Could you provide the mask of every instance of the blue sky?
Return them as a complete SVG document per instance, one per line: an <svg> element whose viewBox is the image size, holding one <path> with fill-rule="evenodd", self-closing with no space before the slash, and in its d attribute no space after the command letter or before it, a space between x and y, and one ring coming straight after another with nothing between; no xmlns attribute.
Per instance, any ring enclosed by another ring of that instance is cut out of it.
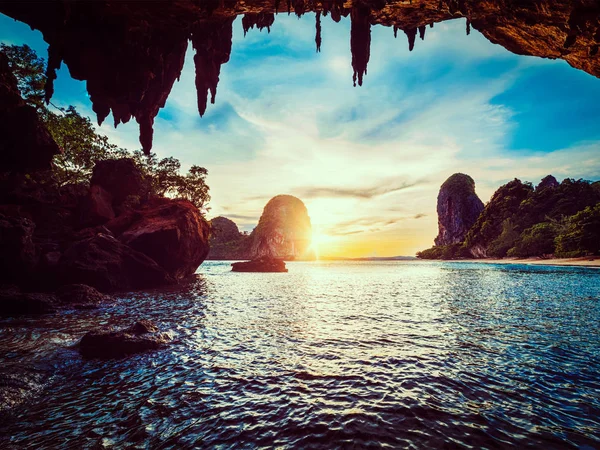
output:
<svg viewBox="0 0 600 450"><path fill-rule="evenodd" d="M231 60L223 66L215 105L210 105L204 118L198 117L194 84L193 49L189 49L183 73L155 123L154 151L161 157L176 156L186 168L195 163L207 167L212 196L210 216L223 215L233 218L244 229L251 231L268 199L282 192L299 196L306 203L323 248L321 253L361 256L411 254L430 245L437 232L436 197L440 184L454 172L468 173L475 179L479 196L486 202L497 187L515 177L535 182L550 172L560 179L567 177L600 179L600 79L569 67L565 62L518 56L490 43L475 30L466 37L464 20L449 21L427 29L424 42L417 38L415 49L409 53L407 38L401 31L395 40L391 28L372 27L371 56L363 87L352 87L349 20L334 23L328 18L322 19L322 53L315 53L313 14L302 17L279 15L270 33L253 29L244 37L239 17L234 24L234 39ZM64 66L59 73L53 102L63 105L74 104L85 114L92 114L84 83L72 80ZM27 43L45 57L48 50L39 33L0 15L0 41L8 43ZM129 150L139 148L137 125L133 122L113 130L108 119L98 130Z"/></svg>

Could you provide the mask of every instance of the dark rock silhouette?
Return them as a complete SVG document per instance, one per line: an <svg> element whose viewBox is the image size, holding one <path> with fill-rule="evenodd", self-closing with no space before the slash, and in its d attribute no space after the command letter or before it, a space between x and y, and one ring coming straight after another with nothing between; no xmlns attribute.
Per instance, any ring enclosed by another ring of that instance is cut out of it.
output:
<svg viewBox="0 0 600 450"><path fill-rule="evenodd" d="M459 243L463 242L467 233L476 221L483 209L484 205L475 192L475 182L470 176L460 173L456 173L447 179L442 185L439 192L437 202L438 224L439 231L438 235L435 239L435 245L439 246Z"/></svg>
<svg viewBox="0 0 600 450"><path fill-rule="evenodd" d="M265 207L257 225L251 234L250 260L264 256L288 260L294 259L305 255L311 242L312 236L312 228L306 207L300 199L290 195L278 195L270 200Z"/></svg>
<svg viewBox="0 0 600 450"><path fill-rule="evenodd" d="M33 240L33 236L35 228L35 224L28 218L19 216L13 217L6 215L0 213L0 280L5 280L11 282L23 282L28 279L38 261L38 255Z"/></svg>
<svg viewBox="0 0 600 450"><path fill-rule="evenodd" d="M233 263L232 268L232 272L288 272L284 260L264 256L250 261Z"/></svg>
<svg viewBox="0 0 600 450"><path fill-rule="evenodd" d="M56 311L56 307L57 299L55 295L44 293L23 293L16 289L10 289L6 290L0 290L0 316L38 315L51 313Z"/></svg>
<svg viewBox="0 0 600 450"><path fill-rule="evenodd" d="M58 266L59 279L62 284L84 283L101 291L128 290L155 287L174 283L175 279L152 259L144 254L122 243L113 236L99 233L92 237L72 244L61 257Z"/></svg>
<svg viewBox="0 0 600 450"><path fill-rule="evenodd" d="M172 277L176 280L180 280L194 273L207 256L209 249L209 225L202 217L197 207L187 200L177 199L157 198L150 201L143 207L136 211L138 217L131 224L118 238L121 242L151 258Z"/></svg>
<svg viewBox="0 0 600 450"><path fill-rule="evenodd" d="M71 306L77 309L86 309L95 308L106 302L110 301L112 297L101 293L97 290L89 286L82 284L73 284L62 286L56 293L57 297L61 305L66 305Z"/></svg>
<svg viewBox="0 0 600 450"><path fill-rule="evenodd" d="M90 183L93 192L93 186L99 186L112 196L112 203L117 207L129 197L134 196L144 200L148 195L149 188L142 172L131 158L123 158L119 159L111 159L99 161L94 167ZM101 195L106 198L102 201L108 200L107 195L103 193Z"/></svg>
<svg viewBox="0 0 600 450"><path fill-rule="evenodd" d="M5 55L0 52L0 170L19 170L49 168L53 156L61 152L60 150L39 118L36 111L33 107L26 105L20 94L16 79L9 67L8 61Z"/></svg>
<svg viewBox="0 0 600 450"><path fill-rule="evenodd" d="M545 176L536 187L536 191L540 191L544 189L551 188L555 188L559 187L559 183L554 176L550 175Z"/></svg>
<svg viewBox="0 0 600 450"><path fill-rule="evenodd" d="M165 333L161 333L154 323L146 320L142 320L125 329L119 330L115 330L111 328L103 328L93 331L91 331L84 335L79 343L79 351L83 358L88 359L117 359L126 357L134 354L152 350L157 350L163 347L171 341L170 337Z"/></svg>
<svg viewBox="0 0 600 450"><path fill-rule="evenodd" d="M422 39L426 25L462 17L467 19L467 33L474 27L492 42L501 45L514 53L549 58L562 58L572 66L600 77L600 60L596 57L600 43L600 4L593 0L574 2L567 0L513 0L509 6L497 0L424 0L420 2L396 2L381 0L324 0L313 2L298 0L279 1L253 0L150 2L112 2L105 0L66 3L61 0L48 0L32 8L28 2L0 1L0 12L40 30L49 44L47 99L51 98L56 71L64 61L74 79L87 80L87 89L100 123L112 112L115 125L127 122L134 116L140 127L140 141L146 154L151 150L154 119L182 70L188 39L192 39L198 57L196 61L199 111L204 114L206 94L209 90L214 101L220 65L227 61L231 45L230 24L237 15L244 15L243 26L246 31L253 26L271 27L276 12L293 10L299 16L309 11L320 12L338 22L342 16L351 15L351 43L353 78L360 85L366 72L370 53L370 26L378 24L404 30L409 39L409 48L413 48L417 29ZM35 159L42 163L49 163L48 155L55 153L57 147L47 143L22 149L39 154ZM316 44L320 49L321 40L318 22ZM15 161L8 159L9 164L18 165ZM39 136L36 131L29 136ZM3 149L0 157L6 157Z"/></svg>
<svg viewBox="0 0 600 450"><path fill-rule="evenodd" d="M88 227L106 223L106 222L115 218L115 213L112 206L113 202L113 195L100 185L92 185L88 194L82 199L80 209L80 226L84 227Z"/></svg>

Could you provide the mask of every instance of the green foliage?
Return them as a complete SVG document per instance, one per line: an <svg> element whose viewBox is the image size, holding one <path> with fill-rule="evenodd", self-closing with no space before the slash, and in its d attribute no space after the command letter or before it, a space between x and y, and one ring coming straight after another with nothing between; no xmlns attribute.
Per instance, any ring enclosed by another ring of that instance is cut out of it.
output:
<svg viewBox="0 0 600 450"><path fill-rule="evenodd" d="M488 255L493 257L502 258L506 256L508 252L517 242L520 236L513 221L510 219L505 219L502 224L502 231L498 237L489 244L488 251Z"/></svg>
<svg viewBox="0 0 600 450"><path fill-rule="evenodd" d="M515 246L508 251L507 256L514 257L527 257L549 255L554 253L555 247L555 240L557 232L557 227L552 223L544 222L535 225L525 230L520 236Z"/></svg>
<svg viewBox="0 0 600 450"><path fill-rule="evenodd" d="M493 252L492 256L505 255L508 250L513 246L515 239L513 241L514 233L520 220L519 209L523 201L526 200L533 191L532 183L523 183L517 179L514 180L499 188L494 194L467 235L465 241L468 248L478 245L486 247L491 247L493 242ZM514 228L509 232L505 227L509 225ZM504 235L500 240L500 235L504 233ZM508 224L505 222L509 220Z"/></svg>
<svg viewBox="0 0 600 450"><path fill-rule="evenodd" d="M471 259L472 255L462 242L443 246L435 246L425 250L418 252L416 256L421 259L451 260L454 259Z"/></svg>
<svg viewBox="0 0 600 450"><path fill-rule="evenodd" d="M61 186L72 183L89 183L94 165L100 160L132 157L151 183L151 192L156 195L184 198L195 204L199 209L203 209L210 199L209 188L206 184L207 169L199 166L192 166L185 176L180 174L181 165L179 160L171 157L158 160L155 154L147 156L137 149L132 153L109 142L107 137L97 133L92 121L78 112L73 105L62 109L51 104L52 110L44 104L44 87L46 80L45 72L46 64L30 47L0 44L0 51L4 52L8 58L10 66L17 79L20 92L27 103L35 107L62 152L54 157L52 164L52 180ZM127 199L132 208L139 204L140 198Z"/></svg>
<svg viewBox="0 0 600 450"><path fill-rule="evenodd" d="M556 253L560 256L577 256L589 254L600 254L600 202L593 207L587 207L568 219L566 227L556 238Z"/></svg>
<svg viewBox="0 0 600 450"><path fill-rule="evenodd" d="M45 108L44 101L44 88L46 80L45 71L45 62L43 58L38 57L34 50L27 45L19 46L0 43L0 51L7 56L10 67L18 81L18 87L24 100L30 105L37 109L41 109Z"/></svg>
<svg viewBox="0 0 600 450"><path fill-rule="evenodd" d="M194 204L200 209L207 209L206 204L210 201L209 187L206 183L206 177L208 172L205 168L195 165L191 167L187 174L183 175L179 173L181 166L180 161L172 157L165 158L158 160L156 154L152 153L146 157L139 149L133 152L132 157L145 176L150 181L151 191L156 195L187 199Z"/></svg>

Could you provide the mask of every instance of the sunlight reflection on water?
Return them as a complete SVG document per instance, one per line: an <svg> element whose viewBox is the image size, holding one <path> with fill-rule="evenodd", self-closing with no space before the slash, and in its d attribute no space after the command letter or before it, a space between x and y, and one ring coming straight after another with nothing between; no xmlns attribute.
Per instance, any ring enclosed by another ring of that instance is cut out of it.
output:
<svg viewBox="0 0 600 450"><path fill-rule="evenodd" d="M201 266L198 279L185 287L122 296L115 304L98 311L83 311L31 320L2 322L0 357L17 370L25 365L53 373L41 400L32 402L0 420L0 447L47 446L63 443L65 448L86 446L159 448L268 446L307 447L387 446L417 448L439 448L445 445L478 448L541 446L547 448L600 447L599 352L600 276L592 269L420 262L340 262L288 263L289 274L231 273L226 262L208 262ZM114 362L81 361L74 350L65 348L96 323L127 325L137 318L149 318L177 335L177 341L166 350Z"/></svg>

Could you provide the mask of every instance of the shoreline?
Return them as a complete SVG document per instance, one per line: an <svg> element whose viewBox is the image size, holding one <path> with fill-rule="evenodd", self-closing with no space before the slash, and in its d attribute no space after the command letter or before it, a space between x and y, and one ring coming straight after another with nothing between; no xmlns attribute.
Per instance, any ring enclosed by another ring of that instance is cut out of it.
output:
<svg viewBox="0 0 600 450"><path fill-rule="evenodd" d="M586 267L600 269L600 256L592 256L590 257L564 258L553 258L545 259L533 257L531 258L510 258L496 259L492 258L480 259L462 259L448 260L455 262L468 262L488 264L522 264L531 265L554 266L579 267Z"/></svg>

